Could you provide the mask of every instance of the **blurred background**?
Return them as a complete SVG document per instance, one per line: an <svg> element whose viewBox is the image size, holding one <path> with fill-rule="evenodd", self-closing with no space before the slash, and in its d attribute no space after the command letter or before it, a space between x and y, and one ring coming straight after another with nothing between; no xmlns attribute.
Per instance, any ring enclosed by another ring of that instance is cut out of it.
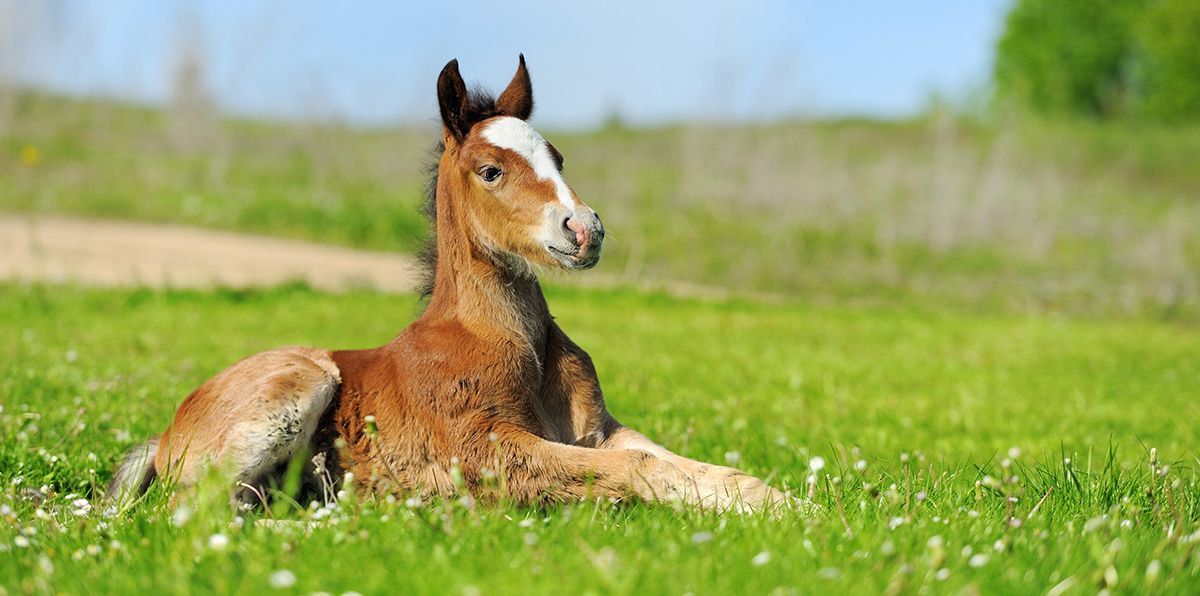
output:
<svg viewBox="0 0 1200 596"><path fill-rule="evenodd" d="M505 4L460 2L453 9L364 2L348 9L317 2L0 0L0 217L25 221L75 219L176 224L403 254L419 248L426 228L420 207L429 152L439 134L434 83L442 64L456 56L466 78L498 90L511 78L519 51L527 56L538 104L533 121L566 155L566 176L579 195L602 213L611 233L598 274L565 279L824 300L1200 319L1200 4L1192 0L983 0L976 2L645 2ZM0 245L11 261L36 253L11 240Z"/></svg>

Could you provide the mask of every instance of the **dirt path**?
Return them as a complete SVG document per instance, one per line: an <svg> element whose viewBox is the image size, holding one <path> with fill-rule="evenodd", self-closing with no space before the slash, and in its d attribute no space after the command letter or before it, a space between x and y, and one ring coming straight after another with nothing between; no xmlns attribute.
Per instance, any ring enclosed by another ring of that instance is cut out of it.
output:
<svg viewBox="0 0 1200 596"><path fill-rule="evenodd" d="M358 250L312 243L173 225L0 214L0 280L71 282L98 286L198 288L225 287L266 287L301 279L318 289L341 292L351 287L366 287L388 292L412 292L421 281L418 262L410 255ZM673 280L629 280L617 275L590 272L585 275L555 275L555 282L584 287L628 286L684 298L721 299L736 296L770 302L782 300L781 295L743 291Z"/></svg>
<svg viewBox="0 0 1200 596"><path fill-rule="evenodd" d="M118 286L143 285L194 288L217 286L240 287L268 286L301 278L316 288L341 291L349 286L366 286L386 291L410 291L418 282L419 271L412 256L366 251L179 226L59 218L0 215L0 280L9 279L52 281L72 281L91 285Z"/></svg>

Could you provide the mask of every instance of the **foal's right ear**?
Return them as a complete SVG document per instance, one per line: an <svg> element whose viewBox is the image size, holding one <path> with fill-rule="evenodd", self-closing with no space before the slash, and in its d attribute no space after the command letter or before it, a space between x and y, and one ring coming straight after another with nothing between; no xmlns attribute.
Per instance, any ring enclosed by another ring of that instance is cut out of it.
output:
<svg viewBox="0 0 1200 596"><path fill-rule="evenodd" d="M446 64L439 77L437 86L440 111L444 127L459 141L465 137L470 128L470 124L466 120L466 108L468 100L468 96L465 84L460 74L457 59L453 59Z"/></svg>

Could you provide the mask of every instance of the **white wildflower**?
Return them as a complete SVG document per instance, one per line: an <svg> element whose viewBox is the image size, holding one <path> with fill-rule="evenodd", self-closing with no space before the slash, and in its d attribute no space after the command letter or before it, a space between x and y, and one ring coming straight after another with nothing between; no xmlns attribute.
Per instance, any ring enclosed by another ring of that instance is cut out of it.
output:
<svg viewBox="0 0 1200 596"><path fill-rule="evenodd" d="M700 531L702 532L697 532L692 535L691 540L693 544L701 544L712 540L714 535L710 532L704 531Z"/></svg>
<svg viewBox="0 0 1200 596"><path fill-rule="evenodd" d="M1107 521L1107 516L1102 514L1091 519L1086 522L1084 528L1084 533L1092 533L1102 528Z"/></svg>
<svg viewBox="0 0 1200 596"><path fill-rule="evenodd" d="M968 562L969 565L974 568L978 568L982 567L987 564L989 559L987 555L980 553L982 554L977 554L971 557Z"/></svg>
<svg viewBox="0 0 1200 596"><path fill-rule="evenodd" d="M73 508L72 514L78 517L82 517L88 515L92 508L91 504L85 499L79 498L81 499L75 499L71 504Z"/></svg>
<svg viewBox="0 0 1200 596"><path fill-rule="evenodd" d="M1157 558L1148 564L1145 572L1147 580L1151 582L1155 581L1161 573L1161 563Z"/></svg>
<svg viewBox="0 0 1200 596"><path fill-rule="evenodd" d="M282 589L290 587L294 585L296 581L294 573L289 570L284 569L273 572L268 579L271 586L278 589Z"/></svg>
<svg viewBox="0 0 1200 596"><path fill-rule="evenodd" d="M725 462L736 465L740 462L741 458L740 452L736 451L729 451L724 454Z"/></svg>
<svg viewBox="0 0 1200 596"><path fill-rule="evenodd" d="M184 503L176 508L172 515L172 522L176 527L180 527L186 524L191 518L193 512L189 506Z"/></svg>
<svg viewBox="0 0 1200 596"><path fill-rule="evenodd" d="M814 472L818 472L824 468L826 463L824 459L820 456L815 456L810 459L809 464L810 469Z"/></svg>
<svg viewBox="0 0 1200 596"><path fill-rule="evenodd" d="M767 551L762 551L753 557L752 562L753 566L763 566L770 562L771 558L771 554Z"/></svg>
<svg viewBox="0 0 1200 596"><path fill-rule="evenodd" d="M208 548L215 551L223 551L228 547L229 539L225 534L219 533L211 535L208 540Z"/></svg>

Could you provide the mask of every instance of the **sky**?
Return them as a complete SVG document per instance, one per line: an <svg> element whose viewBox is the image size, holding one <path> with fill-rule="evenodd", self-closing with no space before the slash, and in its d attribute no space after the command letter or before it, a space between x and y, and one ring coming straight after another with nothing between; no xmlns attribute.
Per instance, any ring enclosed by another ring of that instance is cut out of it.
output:
<svg viewBox="0 0 1200 596"><path fill-rule="evenodd" d="M200 57L208 93L223 110L234 114L291 119L316 118L365 125L421 122L436 117L435 78L447 60L458 57L464 78L498 91L510 80L520 52L525 54L536 92L535 121L561 127L590 127L616 116L635 125L690 120L764 121L787 116L835 116L904 117L920 110L934 94L957 99L986 87L994 45L1010 0L872 1L745 0L741 2L622 0L599 2L437 2L410 6L408 2L129 0L0 0L0 74L19 83L70 94L114 97L159 104L170 98L175 67L186 50Z"/></svg>

